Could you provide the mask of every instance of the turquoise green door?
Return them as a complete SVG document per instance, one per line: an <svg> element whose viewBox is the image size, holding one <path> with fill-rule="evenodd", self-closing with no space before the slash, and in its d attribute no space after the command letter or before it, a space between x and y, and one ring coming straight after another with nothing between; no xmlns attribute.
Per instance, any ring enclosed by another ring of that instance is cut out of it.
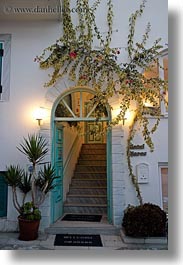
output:
<svg viewBox="0 0 183 265"><path fill-rule="evenodd" d="M0 173L0 217L5 217L7 214L7 185L4 179L4 177L2 173Z"/></svg>
<svg viewBox="0 0 183 265"><path fill-rule="evenodd" d="M108 222L111 223L113 222L113 215L112 210L113 212L112 205L112 133L111 129L108 129L107 132L107 210Z"/></svg>
<svg viewBox="0 0 183 265"><path fill-rule="evenodd" d="M52 223L62 216L63 212L63 145L63 129L61 125L62 122L84 122L85 124L84 131L85 129L85 137L84 142L89 144L96 143L106 143L107 147L107 206L108 220L111 224L113 215L112 206L112 161L111 138L111 131L110 129L105 137L101 134L95 136L90 132L93 130L93 126L98 125L98 131L100 132L106 127L106 123L110 121L111 118L110 113L111 112L106 109L101 116L100 122L96 122L96 117L95 112L97 107L97 103L91 106L90 101L94 96L95 92L90 89L82 87L82 88L79 87L72 90L67 91L60 96L56 101L52 109L52 130L53 134L52 141L52 163L55 167L57 175L59 178L57 182L58 186L54 190L52 193L51 206L51 213L52 211L51 219Z"/></svg>
<svg viewBox="0 0 183 265"><path fill-rule="evenodd" d="M3 45L4 44L0 43L0 99L1 101L2 87L2 65L3 51Z"/></svg>
<svg viewBox="0 0 183 265"><path fill-rule="evenodd" d="M60 125L56 123L54 127L54 132L53 151L53 161L55 169L56 175L59 178L55 180L55 182L56 186L52 192L52 201L51 199L52 205L52 222L54 222L62 216L63 212L63 126Z"/></svg>

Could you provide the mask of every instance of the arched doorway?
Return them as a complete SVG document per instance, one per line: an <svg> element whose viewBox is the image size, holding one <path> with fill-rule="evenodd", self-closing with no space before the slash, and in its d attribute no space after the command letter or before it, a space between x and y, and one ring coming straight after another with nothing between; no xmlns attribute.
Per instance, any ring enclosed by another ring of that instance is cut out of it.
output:
<svg viewBox="0 0 183 265"><path fill-rule="evenodd" d="M82 144L106 144L107 179L107 211L108 221L112 223L112 188L111 181L112 183L111 164L111 131L108 129L106 134L102 133L110 120L110 112L107 107L103 111L100 121L96 120L95 112L97 109L98 103L91 105L91 101L95 95L94 91L85 87L76 87L66 91L56 100L52 109L52 163L55 167L58 178L56 181L56 186L52 193L51 200L51 222L53 223L64 214L63 208L66 190L65 178L65 166L69 160L68 158L73 151L79 135ZM68 135L66 129L72 127L72 134L75 138L75 140L71 139L72 143L70 149L71 151L68 155L66 144L66 142L69 142ZM97 127L98 133L96 133L96 125ZM95 126L95 134L93 129ZM63 156L67 153L67 157Z"/></svg>

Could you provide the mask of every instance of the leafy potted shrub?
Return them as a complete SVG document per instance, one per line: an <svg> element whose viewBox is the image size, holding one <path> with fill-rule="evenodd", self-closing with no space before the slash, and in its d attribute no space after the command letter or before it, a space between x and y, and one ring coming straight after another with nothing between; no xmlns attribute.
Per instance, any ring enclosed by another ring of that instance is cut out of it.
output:
<svg viewBox="0 0 183 265"><path fill-rule="evenodd" d="M122 223L122 226L126 235L128 236L135 237L158 237L165 236L166 234L166 223L167 219L166 214L159 206L149 203L145 203L145 204L137 206L129 206L125 211Z"/></svg>
<svg viewBox="0 0 183 265"><path fill-rule="evenodd" d="M19 230L20 232L19 239L28 241L37 239L38 235L38 231L41 217L41 213L39 209L40 205L44 202L46 194L55 187L54 181L57 177L55 175L55 171L49 163L44 165L43 169L41 169L36 173L37 166L44 158L48 151L47 147L47 143L45 139L41 136L33 134L34 135L28 135L28 139L24 138L24 140L17 149L24 154L25 154L31 164L31 172L27 173L24 169L22 169L17 165L10 165L7 169L5 176L5 178L8 184L12 188L13 202L15 208L19 214L18 218L19 224ZM22 200L20 204L17 193L18 189L22 194ZM29 193L31 193L31 201L26 201L26 198Z"/></svg>

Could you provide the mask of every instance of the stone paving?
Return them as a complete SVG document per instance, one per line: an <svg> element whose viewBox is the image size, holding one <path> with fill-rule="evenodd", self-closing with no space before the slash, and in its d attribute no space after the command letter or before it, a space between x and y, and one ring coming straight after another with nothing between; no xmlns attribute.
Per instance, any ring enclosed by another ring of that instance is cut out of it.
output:
<svg viewBox="0 0 183 265"><path fill-rule="evenodd" d="M55 235L41 234L40 234L38 239L33 241L22 241L18 240L18 233L6 233L0 232L0 250L75 250L79 249L80 250L89 250L93 249L94 250L101 251L105 249L118 250L168 250L168 246L167 245L155 244L125 244L122 240L120 236L114 235L101 235L101 239L103 244L103 247L88 247L60 246L54 246Z"/></svg>

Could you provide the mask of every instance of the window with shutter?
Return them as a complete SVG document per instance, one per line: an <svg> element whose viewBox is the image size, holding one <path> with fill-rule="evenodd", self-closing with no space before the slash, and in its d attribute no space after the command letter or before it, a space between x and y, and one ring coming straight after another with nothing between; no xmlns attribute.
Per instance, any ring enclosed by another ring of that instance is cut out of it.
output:
<svg viewBox="0 0 183 265"><path fill-rule="evenodd" d="M10 90L10 62L11 44L11 35L9 34L0 34L0 101L7 101L9 100Z"/></svg>
<svg viewBox="0 0 183 265"><path fill-rule="evenodd" d="M160 168L160 177L161 185L162 201L162 207L165 212L168 213L168 167L162 166Z"/></svg>
<svg viewBox="0 0 183 265"><path fill-rule="evenodd" d="M0 100L2 96L2 64L3 50L3 43L0 43Z"/></svg>
<svg viewBox="0 0 183 265"><path fill-rule="evenodd" d="M168 81L168 49L164 50L154 63L149 66L144 72L144 76L148 79L160 77L162 81L163 80ZM166 101L157 102L157 106L156 108L160 108L161 112L161 115L163 115L167 116L168 114L168 91L162 91L161 89L161 94L162 94L165 100ZM152 108L152 113L156 114L155 110L155 107L153 106L151 102L147 101L145 101L144 104L146 107L151 108ZM148 89L148 86L147 87Z"/></svg>
<svg viewBox="0 0 183 265"><path fill-rule="evenodd" d="M0 172L0 217L5 217L7 214L7 194L8 188L6 182L5 183L3 172Z"/></svg>

